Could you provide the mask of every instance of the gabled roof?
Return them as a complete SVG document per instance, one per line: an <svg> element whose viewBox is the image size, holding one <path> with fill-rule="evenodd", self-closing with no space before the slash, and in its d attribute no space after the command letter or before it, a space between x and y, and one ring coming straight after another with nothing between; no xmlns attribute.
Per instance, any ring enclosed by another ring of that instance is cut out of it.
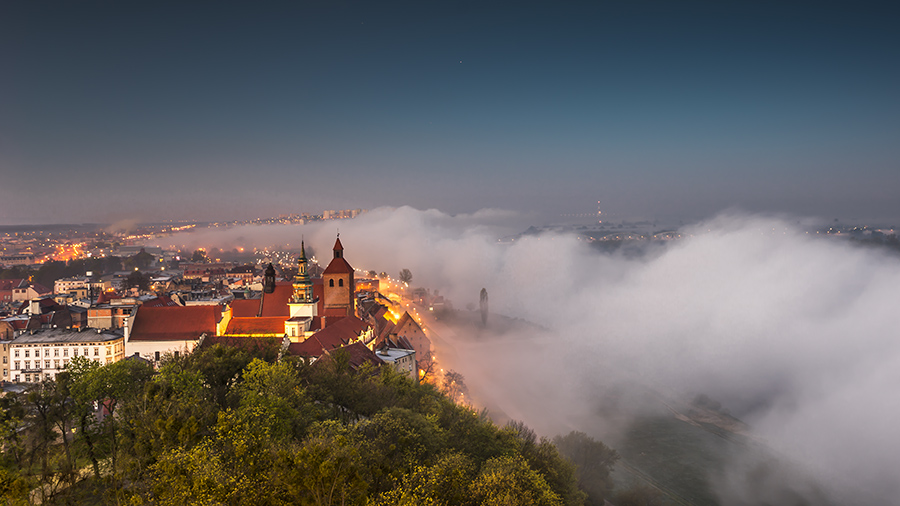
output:
<svg viewBox="0 0 900 506"><path fill-rule="evenodd" d="M0 279L0 290L6 291L7 290L12 290L13 288L17 288L26 280L22 279Z"/></svg>
<svg viewBox="0 0 900 506"><path fill-rule="evenodd" d="M216 325L221 316L221 306L215 305L202 305L198 306L186 306L140 307L137 312L129 341L160 341L183 340L197 340L202 334L215 335L216 331Z"/></svg>
<svg viewBox="0 0 900 506"><path fill-rule="evenodd" d="M346 351L349 355L349 365L354 371L366 363L370 363L377 367L385 363L377 355L361 343L357 342L347 346L340 348L340 351ZM339 352L339 350L326 350L327 357L330 358L335 353Z"/></svg>
<svg viewBox="0 0 900 506"><path fill-rule="evenodd" d="M325 352L347 346L348 344L357 340L361 334L369 328L367 323L354 317L346 317L333 324L329 325L324 329L317 332L301 343L291 343L288 348L291 354L296 355L314 357L319 357Z"/></svg>
<svg viewBox="0 0 900 506"><path fill-rule="evenodd" d="M39 295L52 294L53 290L45 286L38 283L32 283L31 286L34 291Z"/></svg>
<svg viewBox="0 0 900 506"><path fill-rule="evenodd" d="M333 258L329 264L326 268L323 274L331 274L352 273L353 269L347 261L342 257L338 258Z"/></svg>
<svg viewBox="0 0 900 506"><path fill-rule="evenodd" d="M319 357L324 354L325 350L321 343L313 336L299 343L289 343L288 350L291 355L307 357Z"/></svg>
<svg viewBox="0 0 900 506"><path fill-rule="evenodd" d="M285 321L288 318L277 316L275 317L232 317L228 324L225 335L283 335L285 330Z"/></svg>
<svg viewBox="0 0 900 506"><path fill-rule="evenodd" d="M324 329L314 334L327 349L341 346L349 343L357 339L364 332L370 327L367 323L355 317L345 317L334 323L328 323Z"/></svg>

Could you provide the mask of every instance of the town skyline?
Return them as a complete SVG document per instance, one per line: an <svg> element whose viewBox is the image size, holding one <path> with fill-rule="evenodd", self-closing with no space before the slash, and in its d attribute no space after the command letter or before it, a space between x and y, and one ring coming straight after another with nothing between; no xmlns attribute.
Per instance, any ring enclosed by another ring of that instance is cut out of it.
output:
<svg viewBox="0 0 900 506"><path fill-rule="evenodd" d="M16 2L0 6L0 58L11 77L0 84L0 224L85 223L242 220L332 208L408 206L460 215L492 207L529 215L539 224L591 210L597 199L624 218L703 220L726 209L843 219L893 219L900 216L897 133L898 39L890 6L807 6L797 3L710 4L661 2L551 5L538 3L380 4L269 5L265 9L237 4L208 7L161 2L150 6Z"/></svg>

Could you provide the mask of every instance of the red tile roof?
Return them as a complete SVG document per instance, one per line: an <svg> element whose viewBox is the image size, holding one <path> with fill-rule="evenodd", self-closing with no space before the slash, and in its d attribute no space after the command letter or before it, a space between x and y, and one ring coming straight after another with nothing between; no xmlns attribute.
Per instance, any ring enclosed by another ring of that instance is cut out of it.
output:
<svg viewBox="0 0 900 506"><path fill-rule="evenodd" d="M129 341L150 341L191 340L198 339L200 335L205 333L210 336L214 336L216 332L216 325L221 316L221 306L215 305L201 305L203 306L145 307L138 307Z"/></svg>
<svg viewBox="0 0 900 506"><path fill-rule="evenodd" d="M231 306L233 311L233 317L254 317L258 314L260 306L260 299L237 299L231 302Z"/></svg>
<svg viewBox="0 0 900 506"><path fill-rule="evenodd" d="M11 290L14 288L18 288L22 283L25 279L2 279L0 282L0 290Z"/></svg>
<svg viewBox="0 0 900 506"><path fill-rule="evenodd" d="M281 316L288 318L290 314L288 303L293 294L293 286L291 281L283 281L277 282L273 293L269 294L263 293L261 300L261 307L258 316L265 317Z"/></svg>
<svg viewBox="0 0 900 506"><path fill-rule="evenodd" d="M340 348L340 350L326 350L326 355L328 359L335 353L346 351L349 355L349 364L354 371L366 363L370 363L376 367L381 366L384 362L373 352L361 343L357 342L347 346Z"/></svg>
<svg viewBox="0 0 900 506"><path fill-rule="evenodd" d="M365 331L370 327L367 323L355 317L345 317L334 323L328 322L324 329L314 334L327 349L342 346L356 339Z"/></svg>
<svg viewBox="0 0 900 506"><path fill-rule="evenodd" d="M313 336L300 343L291 343L288 347L288 351L291 355L307 357L319 357L324 354L325 350L321 343Z"/></svg>
<svg viewBox="0 0 900 506"><path fill-rule="evenodd" d="M367 323L354 317L346 317L333 324L330 324L324 329L317 332L301 343L291 343L288 348L291 354L303 356L318 357L327 351L343 347L356 340L368 327Z"/></svg>
<svg viewBox="0 0 900 506"><path fill-rule="evenodd" d="M287 318L283 317L232 317L225 332L226 335L274 335L283 336L285 329L285 322Z"/></svg>
<svg viewBox="0 0 900 506"><path fill-rule="evenodd" d="M338 258L333 258L325 270L323 274L349 273L353 273L353 269L347 261L342 257Z"/></svg>
<svg viewBox="0 0 900 506"><path fill-rule="evenodd" d="M38 283L32 283L31 287L32 287L39 296L41 295L52 294L53 290L45 286Z"/></svg>

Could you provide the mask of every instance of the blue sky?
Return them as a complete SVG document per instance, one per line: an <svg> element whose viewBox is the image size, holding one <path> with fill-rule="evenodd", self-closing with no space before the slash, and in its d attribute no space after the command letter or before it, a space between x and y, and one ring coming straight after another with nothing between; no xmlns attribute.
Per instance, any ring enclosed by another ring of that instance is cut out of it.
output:
<svg viewBox="0 0 900 506"><path fill-rule="evenodd" d="M900 31L890 4L832 6L779 2L572 2L562 7L553 2L191 2L10 2L0 8L0 196L0 223L186 219L234 219L327 209L408 205L459 214L493 206L534 214L535 222L559 220L560 214L592 212L600 199L610 216L697 220L726 208L852 219L900 217L900 123Z"/></svg>

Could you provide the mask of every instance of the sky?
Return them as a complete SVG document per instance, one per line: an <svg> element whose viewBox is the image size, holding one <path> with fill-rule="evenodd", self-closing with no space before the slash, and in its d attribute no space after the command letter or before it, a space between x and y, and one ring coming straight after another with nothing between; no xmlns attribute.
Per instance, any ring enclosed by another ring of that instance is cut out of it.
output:
<svg viewBox="0 0 900 506"><path fill-rule="evenodd" d="M847 219L892 219L900 216L900 122L900 35L891 3L705 2L629 1L607 2L396 1L374 2L53 2L14 0L0 3L0 224L244 219L323 210L405 205L456 214L494 207L529 214L537 224L559 221L564 214L596 212L598 200L610 217L697 220L728 209Z"/></svg>

